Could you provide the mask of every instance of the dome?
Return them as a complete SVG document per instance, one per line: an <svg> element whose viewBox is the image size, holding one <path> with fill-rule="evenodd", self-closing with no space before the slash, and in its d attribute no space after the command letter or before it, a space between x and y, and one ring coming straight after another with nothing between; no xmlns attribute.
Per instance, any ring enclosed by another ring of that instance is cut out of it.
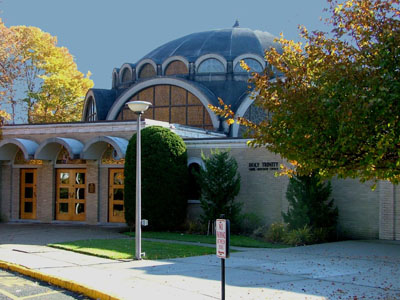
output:
<svg viewBox="0 0 400 300"><path fill-rule="evenodd" d="M161 46L147 54L141 59L150 59L157 63L161 64L163 61L172 56L180 56L184 57L189 61L193 62L198 58L207 54L217 54L223 56L227 61L232 60L241 55L249 53L264 57L264 50L273 47L280 47L274 41L275 37L267 32L245 28L234 27L227 29L221 29L195 33L187 35L167 43Z"/></svg>

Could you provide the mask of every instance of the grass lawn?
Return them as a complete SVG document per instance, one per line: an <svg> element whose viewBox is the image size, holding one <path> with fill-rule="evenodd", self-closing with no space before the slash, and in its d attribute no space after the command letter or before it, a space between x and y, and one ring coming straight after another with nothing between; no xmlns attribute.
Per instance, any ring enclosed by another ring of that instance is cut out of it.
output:
<svg viewBox="0 0 400 300"><path fill-rule="evenodd" d="M135 249L135 243L134 239L100 239L96 240L85 240L53 244L49 244L48 246L97 256L114 259L131 259L134 257ZM202 255L215 254L215 248L197 246L168 243L146 241L142 241L142 252L146 253L145 259L165 259L183 257L198 256Z"/></svg>
<svg viewBox="0 0 400 300"><path fill-rule="evenodd" d="M168 232L148 232L142 231L142 237L145 238L182 241L189 242L203 243L212 244L216 244L216 237L214 236L188 234ZM290 247L286 245L275 244L254 239L250 237L237 235L230 235L230 245L233 246L243 247L262 248L281 248ZM128 232L127 235L134 237L134 232Z"/></svg>

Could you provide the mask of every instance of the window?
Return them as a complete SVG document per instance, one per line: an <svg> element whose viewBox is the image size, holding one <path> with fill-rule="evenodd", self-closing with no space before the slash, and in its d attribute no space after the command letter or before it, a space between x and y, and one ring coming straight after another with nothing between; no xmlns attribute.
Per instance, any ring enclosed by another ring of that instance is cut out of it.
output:
<svg viewBox="0 0 400 300"><path fill-rule="evenodd" d="M145 65L144 64L140 70L139 77L140 78L148 78L156 76L156 72L154 68L151 64L147 63Z"/></svg>
<svg viewBox="0 0 400 300"><path fill-rule="evenodd" d="M172 61L172 62L168 64L164 73L166 75L170 75L187 74L188 72L188 70L185 64L181 61L175 60L177 61Z"/></svg>
<svg viewBox="0 0 400 300"><path fill-rule="evenodd" d="M263 71L263 67L262 66L257 60L249 58L245 58L244 61L249 67L250 69L250 74L251 72L255 72L259 73ZM243 69L240 65L240 62L239 62L235 65L234 70L234 72L240 72L247 73L247 71Z"/></svg>
<svg viewBox="0 0 400 300"><path fill-rule="evenodd" d="M152 119L162 121L206 129L207 130L212 130L214 129L211 118L207 109L197 97L185 89L171 85L157 85L142 90L133 96L129 101L134 100L141 100L151 102L152 106L143 114L144 118ZM136 120L137 116L126 106L121 109L121 110L116 120Z"/></svg>
<svg viewBox="0 0 400 300"><path fill-rule="evenodd" d="M200 171L200 165L196 163L191 163L188 168L189 170L188 192L188 194L189 200L198 200L200 199L201 189L198 180L196 176Z"/></svg>
<svg viewBox="0 0 400 300"><path fill-rule="evenodd" d="M122 83L128 82L132 81L132 76L131 71L127 68L125 68L122 75Z"/></svg>
<svg viewBox="0 0 400 300"><path fill-rule="evenodd" d="M93 98L91 96L88 101L87 109L86 114L86 121L91 122L96 121L97 117L97 113L95 103Z"/></svg>
<svg viewBox="0 0 400 300"><path fill-rule="evenodd" d="M200 64L197 71L199 73L221 73L225 72L225 68L223 64L218 60L214 58L209 58L211 59L207 59L200 63Z"/></svg>

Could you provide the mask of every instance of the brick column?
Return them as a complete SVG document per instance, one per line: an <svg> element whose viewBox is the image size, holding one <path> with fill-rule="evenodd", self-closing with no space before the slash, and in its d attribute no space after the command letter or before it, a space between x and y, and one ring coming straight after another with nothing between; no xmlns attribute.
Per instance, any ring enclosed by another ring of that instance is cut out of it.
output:
<svg viewBox="0 0 400 300"><path fill-rule="evenodd" d="M86 222L89 224L97 224L99 220L98 219L98 195L99 191L98 174L98 161L88 160L87 163L86 175L87 179L86 185L87 189L86 194ZM95 185L95 193L89 193L89 184L93 184Z"/></svg>
<svg viewBox="0 0 400 300"><path fill-rule="evenodd" d="M394 240L396 236L396 232L395 228L396 222L395 223L396 208L396 204L395 199L398 203L398 199L396 199L396 193L398 190L398 186L396 190L393 185L389 182L385 181L381 181L378 186L379 190L380 213L379 218L379 238L381 239ZM399 215L397 212L397 216Z"/></svg>
<svg viewBox="0 0 400 300"><path fill-rule="evenodd" d="M37 219L43 222L50 222L55 219L55 175L53 163L50 161L43 161L43 165L37 168Z"/></svg>

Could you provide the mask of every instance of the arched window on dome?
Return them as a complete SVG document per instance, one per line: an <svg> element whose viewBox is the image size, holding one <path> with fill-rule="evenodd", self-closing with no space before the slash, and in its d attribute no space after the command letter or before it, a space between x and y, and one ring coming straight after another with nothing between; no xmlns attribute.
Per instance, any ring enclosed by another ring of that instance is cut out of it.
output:
<svg viewBox="0 0 400 300"><path fill-rule="evenodd" d="M182 61L176 60L168 64L165 71L165 75L173 75L188 74L188 69L186 65Z"/></svg>
<svg viewBox="0 0 400 300"><path fill-rule="evenodd" d="M86 112L86 121L91 122L96 121L97 119L97 112L95 103L93 97L90 97L88 101Z"/></svg>
<svg viewBox="0 0 400 300"><path fill-rule="evenodd" d="M148 63L145 63L140 70L139 77L140 79L154 77L156 76L156 71L152 65Z"/></svg>
<svg viewBox="0 0 400 300"><path fill-rule="evenodd" d="M124 83L132 81L132 76L131 71L127 68L125 68L123 72L121 82Z"/></svg>
<svg viewBox="0 0 400 300"><path fill-rule="evenodd" d="M222 62L217 59L213 58L209 58L200 63L200 64L197 70L197 73L221 73L225 72L225 68Z"/></svg>
<svg viewBox="0 0 400 300"><path fill-rule="evenodd" d="M132 96L129 100L139 100L151 102L152 104L147 111L143 114L143 118L145 118L200 128L207 130L215 130L209 113L207 109L200 100L200 99L186 89L177 86L164 84L162 85L157 85L145 88ZM121 109L116 119L117 120L136 120L137 116L125 104Z"/></svg>
<svg viewBox="0 0 400 300"><path fill-rule="evenodd" d="M250 58L245 58L244 61L250 69L250 73L255 72L259 73L263 71L263 67L257 60ZM247 71L243 69L240 65L240 61L235 65L234 70L234 72L241 73L247 73Z"/></svg>

